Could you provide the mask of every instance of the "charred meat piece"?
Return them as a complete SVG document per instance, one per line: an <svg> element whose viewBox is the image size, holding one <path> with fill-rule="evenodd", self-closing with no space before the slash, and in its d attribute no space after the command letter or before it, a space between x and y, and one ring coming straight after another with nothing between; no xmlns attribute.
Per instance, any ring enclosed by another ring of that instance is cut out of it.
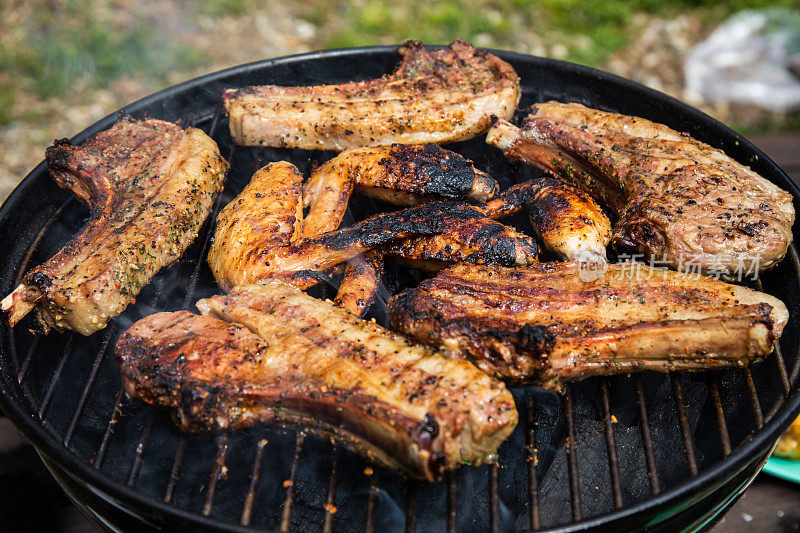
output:
<svg viewBox="0 0 800 533"><path fill-rule="evenodd" d="M301 240L302 232L302 175L293 164L285 162L269 163L257 171L243 191L219 213L214 238L208 253L208 262L216 279L223 289L227 290L238 284L255 281L256 277L251 276L249 272L258 261L258 252L282 249L289 246L290 242Z"/></svg>
<svg viewBox="0 0 800 533"><path fill-rule="evenodd" d="M402 337L322 301L317 300L282 282L270 280L263 284L237 288L226 296L215 296L197 303L205 317L185 312L154 314L135 323L117 342L116 354L126 392L132 396L168 408L181 428L188 430L240 429L262 421L304 426L378 462L419 478L432 480L463 462L485 463L516 425L517 415L512 396L500 382L489 377L465 361L410 342Z"/></svg>
<svg viewBox="0 0 800 533"><path fill-rule="evenodd" d="M414 236L394 241L382 247L381 251L399 262L422 270L437 271L458 262L467 262L479 264L499 264L507 266L526 266L537 262L538 247L532 238L510 227L484 216L454 218L448 225L445 233L426 236Z"/></svg>
<svg viewBox="0 0 800 533"><path fill-rule="evenodd" d="M563 259L568 260L603 264L607 263L606 248L611 238L611 223L599 205L584 191L563 183L559 183L543 187L534 195L533 201L527 205L531 223L537 235L545 246Z"/></svg>
<svg viewBox="0 0 800 533"><path fill-rule="evenodd" d="M222 94L232 137L237 144L249 146L269 146L311 149L344 150L357 147L403 143L413 144L451 142L472 138L489 129L492 116L510 119L520 98L519 78L511 66L498 58L460 41L453 42L449 47L427 50L419 42L409 41L398 49L403 61L393 74L374 80L331 85L299 87L256 86L227 90Z"/></svg>
<svg viewBox="0 0 800 533"><path fill-rule="evenodd" d="M666 263L675 269L688 260L698 263L704 271L727 272L768 268L780 261L792 239L791 227L795 216L791 195L715 148L645 119L587 108L581 105L551 102L534 105L521 130L500 120L487 135L487 142L501 148L509 157L529 163L568 178L614 210L619 217L613 232L612 245L621 252L637 252Z"/></svg>
<svg viewBox="0 0 800 533"><path fill-rule="evenodd" d="M352 226L298 240L292 239L302 213L298 211L302 203L298 189L302 178L296 168L288 163L272 163L256 173L250 183L218 216L214 239L209 251L208 262L217 281L224 290L268 277L290 278L295 286L307 286L294 282L301 276L304 285L311 275L327 270L359 255L399 239L417 236L435 236L465 227L473 220L486 218L480 208L460 203L439 201L374 216ZM528 264L537 250L532 239L516 234L503 235L501 229L513 231L498 223L492 223L497 226L476 235L504 244L492 252L497 261L507 265ZM479 230L483 227L479 224L474 227Z"/></svg>
<svg viewBox="0 0 800 533"><path fill-rule="evenodd" d="M328 190L348 190L343 184L347 182L355 183L356 192L396 205L409 206L418 204L425 200L438 199L462 200L484 203L494 197L498 190L497 182L486 173L475 168L470 161L456 153L433 144L419 145L408 145L394 144L387 147L358 148L343 152L317 169L304 187L304 198L307 208L314 198Z"/></svg>
<svg viewBox="0 0 800 533"><path fill-rule="evenodd" d="M43 329L72 329L86 336L105 327L108 320L122 312L157 271L176 261L195 238L211 209L214 199L221 189L227 166L214 141L199 129L185 129L165 121L123 119L107 131L100 132L78 147L65 140L58 141L46 151L48 167L55 182L61 187L70 190L91 207L91 216L80 234L74 237L51 259L27 273L20 285L2 301L2 308L12 326L35 307Z"/></svg>
<svg viewBox="0 0 800 533"><path fill-rule="evenodd" d="M365 314L375 299L383 273L383 260L380 254L372 252L362 256L358 256L348 261L343 278L333 303L337 306L350 312L360 317Z"/></svg>
<svg viewBox="0 0 800 533"><path fill-rule="evenodd" d="M484 210L491 218L500 218L514 214L526 205L530 216L530 222L544 246L564 259L602 264L607 262L606 247L611 237L611 223L599 205L585 191L556 180L544 178L528 180L511 187L484 206Z"/></svg>
<svg viewBox="0 0 800 533"><path fill-rule="evenodd" d="M390 326L426 343L465 353L481 370L514 382L532 382L557 390L563 382L594 376L646 370L671 371L745 365L769 355L789 316L784 304L772 296L703 276L658 269L635 263L609 264L605 276L586 283L579 263L544 263L525 268L507 268L459 264L389 300Z"/></svg>
<svg viewBox="0 0 800 533"><path fill-rule="evenodd" d="M472 200L478 202L485 202L496 194L498 186L495 180L475 167L460 155L435 145L395 145L388 147L359 148L346 151L317 168L303 187L303 206L310 209L304 221L303 237L310 237L338 228L344 216L353 189L368 196L397 205L415 205L427 200L438 199Z"/></svg>

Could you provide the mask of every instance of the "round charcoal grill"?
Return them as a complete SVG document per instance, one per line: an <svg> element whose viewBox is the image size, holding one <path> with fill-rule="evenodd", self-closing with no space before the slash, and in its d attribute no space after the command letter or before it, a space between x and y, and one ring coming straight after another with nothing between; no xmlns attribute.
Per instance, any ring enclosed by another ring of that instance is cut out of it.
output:
<svg viewBox="0 0 800 533"><path fill-rule="evenodd" d="M408 480L320 439L289 428L267 426L221 435L186 435L179 432L163 412L124 397L112 353L117 336L135 320L160 310L194 309L195 300L219 292L205 261L213 224L209 220L180 262L156 276L124 314L90 338L70 333L36 336L31 316L13 330L0 328L0 406L36 446L45 463L72 498L104 528L125 530L162 529L173 531L221 530L370 531L501 531L549 529L575 530L597 525L609 529L652 527L667 530L708 525L742 492L760 469L776 438L800 408L799 371L800 263L794 245L780 265L749 284L782 298L792 315L779 346L770 357L748 369L669 375L652 373L592 379L569 386L563 397L531 387L514 389L521 424L501 447L497 465L464 467L434 484ZM324 52L253 63L206 76L152 95L124 109L134 117L153 116L204 129L215 139L231 165L224 192L215 205L215 214L243 188L255 170L269 161L290 160L305 173L333 154L298 150L234 147L219 104L222 89L252 84L319 84L374 78L392 70L398 59L394 46ZM495 52L514 66L522 80L522 106L551 99L575 102L659 121L719 148L798 197L800 192L779 168L742 137L707 116L671 98L618 77L567 63L506 52ZM86 220L88 209L52 183L42 162L13 193L0 210L0 240L6 248L0 274L3 295L11 291L27 268L49 259ZM450 146L496 177L504 188L534 171L513 166L480 138ZM384 289L370 316L384 321L386 297L418 282L422 274L389 264ZM351 200L349 221L359 219L383 208L358 195ZM72 138L77 143L115 123L115 113ZM529 231L523 216L514 223ZM330 286L317 294L331 297Z"/></svg>

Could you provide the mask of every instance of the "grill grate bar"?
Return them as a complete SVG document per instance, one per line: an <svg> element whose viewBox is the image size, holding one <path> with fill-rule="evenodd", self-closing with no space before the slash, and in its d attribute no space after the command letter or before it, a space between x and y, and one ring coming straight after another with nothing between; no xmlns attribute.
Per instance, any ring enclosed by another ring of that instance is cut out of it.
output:
<svg viewBox="0 0 800 533"><path fill-rule="evenodd" d="M286 490L286 494L282 510L281 522L279 529L282 533L289 531L290 520L295 494L295 485L302 446L305 435L301 432L297 432L295 451L290 473L290 478L283 483Z"/></svg>
<svg viewBox="0 0 800 533"><path fill-rule="evenodd" d="M601 379L601 398L604 416L604 424L605 436L608 452L610 476L614 498L615 507L618 509L622 508L623 502L620 476L619 469L619 459L616 447L613 425L613 421L610 408L610 399L608 379Z"/></svg>
<svg viewBox="0 0 800 533"><path fill-rule="evenodd" d="M645 451L648 474L650 481L651 493L656 496L660 491L660 485L657 470L657 466L654 453L654 445L650 428L649 420L643 382L641 376L637 375L635 379L635 384L637 392L637 402L639 410L640 427L642 435L642 439Z"/></svg>
<svg viewBox="0 0 800 533"><path fill-rule="evenodd" d="M140 438L135 449L135 457L127 481L127 486L133 486L135 483L138 476L143 459L143 457L150 435L154 417L154 411L150 408Z"/></svg>
<svg viewBox="0 0 800 533"><path fill-rule="evenodd" d="M534 419L533 413L534 407L533 397L529 396L527 403L526 459L528 470L529 521L532 530L538 530L541 526L539 499L538 474L538 450L536 447L536 429L538 424Z"/></svg>
<svg viewBox="0 0 800 533"><path fill-rule="evenodd" d="M202 510L203 516L210 516L213 507L218 483L225 469L225 462L228 446L228 434L221 434L217 439L217 450L210 474L206 496Z"/></svg>
<svg viewBox="0 0 800 533"><path fill-rule="evenodd" d="M123 395L123 390L120 388L117 393L111 417L104 434L103 439L93 461L94 467L99 470L101 466L106 453L111 436L116 425L119 414L122 407Z"/></svg>
<svg viewBox="0 0 800 533"><path fill-rule="evenodd" d="M790 383L784 359L779 342L775 342L773 352L774 358L777 364L783 390L784 396L788 396L790 389ZM795 266L799 278L800 276L800 264L798 264L798 260L797 253L793 244L790 247L790 255ZM755 283L757 290L764 292L764 287L760 278L756 278Z"/></svg>
<svg viewBox="0 0 800 533"><path fill-rule="evenodd" d="M753 413L756 430L760 430L763 426L764 420L762 411L758 397L751 369L747 366L744 371L744 374Z"/></svg>
<svg viewBox="0 0 800 533"><path fill-rule="evenodd" d="M95 381L100 366L113 333L113 328L108 329L98 351L76 407L75 412L71 420L67 430L62 440L62 444L68 448L70 443L83 412L90 391Z"/></svg>
<svg viewBox="0 0 800 533"><path fill-rule="evenodd" d="M17 381L21 384L25 377L29 368L33 355L37 350L39 342L40 335L35 336L23 362L19 369L17 376ZM13 328L9 330L13 333ZM14 342L12 338L12 347Z"/></svg>
<svg viewBox="0 0 800 533"><path fill-rule="evenodd" d="M715 376L709 378L709 390L711 395L718 426L719 434L724 456L728 456L731 452L731 445L723 408L722 405L719 390L718 378Z"/></svg>
<svg viewBox="0 0 800 533"><path fill-rule="evenodd" d="M332 533L333 523L333 517L336 512L335 499L338 471L339 451L335 446L332 450L332 456L331 473L327 490L323 528L323 533Z"/></svg>
<svg viewBox="0 0 800 533"><path fill-rule="evenodd" d="M367 503L365 522L365 527L364 529L365 533L374 533L375 529L374 524L374 520L375 508L377 500L377 495L379 490L376 484L374 477L371 476L369 489Z"/></svg>
<svg viewBox="0 0 800 533"><path fill-rule="evenodd" d="M682 435L685 452L690 473L693 476L697 475L698 471L694 448L689 426L688 417L686 410L683 394L682 387L676 376L670 373L670 378L672 382L673 390L673 394L678 412L679 418L679 423Z"/></svg>
<svg viewBox="0 0 800 533"><path fill-rule="evenodd" d="M220 119L222 114L223 105L219 104L216 108L208 134L208 136L213 138Z"/></svg>
<svg viewBox="0 0 800 533"><path fill-rule="evenodd" d="M49 405L53 393L58 382L66 362L71 354L74 338L74 334L70 334L68 338L64 349L62 355L52 376L47 389L38 409L37 415L40 420L43 419Z"/></svg>
<svg viewBox="0 0 800 533"><path fill-rule="evenodd" d="M255 499L255 495L260 477L264 448L268 441L262 438L256 444L255 452L251 470L250 479L248 489L246 494L240 519L240 523L245 526L249 526L251 521L252 510Z"/></svg>
<svg viewBox="0 0 800 533"><path fill-rule="evenodd" d="M793 242L789 248L790 256L795 272L796 278L800 278L800 257L798 257L798 252ZM788 380L790 384L795 384L800 374L800 354L797 354L794 361L794 365L790 376ZM776 353L780 350L780 345L776 342ZM784 395L788 396L788 392Z"/></svg>
<svg viewBox="0 0 800 533"><path fill-rule="evenodd" d="M171 503L174 494L174 490L176 487L179 479L183 461L185 456L188 445L187 437L182 435L179 442L170 472L170 474L163 499L164 503Z"/></svg>
<svg viewBox="0 0 800 533"><path fill-rule="evenodd" d="M489 466L489 484L490 504L489 509L490 527L489 529L491 533L499 533L501 530L501 518L499 510L498 483L498 466L497 462L492 462Z"/></svg>
<svg viewBox="0 0 800 533"><path fill-rule="evenodd" d="M40 243L44 236L54 224L66 207L77 200L71 198L62 204L46 221L28 248L18 270L13 286L16 287L20 284L28 269L33 254L38 248ZM31 346L22 365L20 367L16 347L15 328L9 328L9 340L11 355L11 359L18 368L17 382L21 384L26 374L33 356L39 343L40 336L35 336ZM32 404L34 403L33 399L26 387L23 386L23 391Z"/></svg>
<svg viewBox="0 0 800 533"><path fill-rule="evenodd" d="M457 529L457 482L453 471L446 472L445 480L447 493L446 524L447 533L456 533Z"/></svg>
<svg viewBox="0 0 800 533"><path fill-rule="evenodd" d="M564 406L567 430L566 446L568 457L568 465L570 492L573 521L578 523L582 518L580 488L577 460L577 447L575 439L573 404L573 393L571 384L566 386L564 398Z"/></svg>
<svg viewBox="0 0 800 533"><path fill-rule="evenodd" d="M405 533L414 533L416 530L416 515L418 491L418 484L417 480L409 479L406 494L407 499L406 502L406 512Z"/></svg>

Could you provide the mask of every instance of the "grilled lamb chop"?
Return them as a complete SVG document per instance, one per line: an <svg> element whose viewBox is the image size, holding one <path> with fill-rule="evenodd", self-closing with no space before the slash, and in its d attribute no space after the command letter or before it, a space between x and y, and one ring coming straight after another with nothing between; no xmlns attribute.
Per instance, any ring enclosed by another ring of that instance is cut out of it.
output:
<svg viewBox="0 0 800 533"><path fill-rule="evenodd" d="M168 408L183 430L240 429L262 421L304 426L380 463L430 481L463 462L482 464L488 460L516 425L517 415L512 396L500 382L485 375L466 361L423 347L276 280L239 288L224 296L215 296L197 303L205 317L184 311L151 315L135 323L117 342L116 355L127 394Z"/></svg>
<svg viewBox="0 0 800 533"><path fill-rule="evenodd" d="M108 320L122 312L154 274L178 259L195 238L221 188L227 166L214 141L198 129L185 129L165 121L123 119L107 131L100 132L78 147L65 140L58 141L46 151L48 167L54 180L60 187L69 189L92 208L90 218L79 235L74 237L51 259L27 273L20 285L2 301L2 308L12 326L36 306L42 329L72 329L86 336L105 327Z"/></svg>
<svg viewBox="0 0 800 533"><path fill-rule="evenodd" d="M535 165L569 179L615 211L619 216L611 243L621 252L638 252L676 268L690 259L706 271L730 273L742 268L748 271L768 268L781 260L791 242L794 213L791 195L714 148L664 126L641 118L600 111L577 104L548 103L534 105L521 130L504 121L499 121L487 135L487 142L499 147L511 158Z"/></svg>
<svg viewBox="0 0 800 533"><path fill-rule="evenodd" d="M302 202L298 191L302 177L293 165L283 162L270 164L257 172L242 192L219 214L213 242L208 253L208 262L217 281L224 290L268 277L292 278L294 286L308 286L296 283L297 275L301 276L304 284L310 281L306 273L322 272L359 255L395 240L416 236L435 236L450 232L469 243L480 242L493 245L492 261L510 265L524 265L535 261L536 245L533 240L499 223L488 220L484 223L470 224L477 219L486 219L479 207L452 202L432 202L398 211L380 214L349 227L297 240L298 228L302 227L300 206Z"/></svg>
<svg viewBox="0 0 800 533"><path fill-rule="evenodd" d="M511 66L493 55L480 51L461 41L455 41L449 47L427 50L419 42L409 41L398 49L402 61L397 71L379 79L333 85L299 87L257 86L226 90L223 95L232 137L237 144L249 146L272 146L309 149L343 150L367 146L407 143L413 144L451 142L473 138L490 127L492 116L510 119L520 98L519 79Z"/></svg>
<svg viewBox="0 0 800 533"><path fill-rule="evenodd" d="M392 298L388 305L391 327L430 344L464 352L481 370L514 382L532 382L557 390L563 382L592 376L647 370L669 371L745 365L769 354L788 319L786 305L772 296L703 276L656 269L635 262L609 265L604 277L586 283L578 263L549 263L514 269L493 266L457 265Z"/></svg>

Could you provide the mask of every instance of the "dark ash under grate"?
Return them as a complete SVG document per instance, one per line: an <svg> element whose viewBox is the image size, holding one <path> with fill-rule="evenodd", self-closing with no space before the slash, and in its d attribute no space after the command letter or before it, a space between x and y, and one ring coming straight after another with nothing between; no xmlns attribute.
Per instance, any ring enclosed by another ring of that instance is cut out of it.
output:
<svg viewBox="0 0 800 533"><path fill-rule="evenodd" d="M659 375L654 373L589 380L569 386L564 398L530 387L514 389L521 424L501 447L498 465L465 467L432 484L407 480L308 434L267 426L220 436L181 434L162 412L123 397L112 352L117 336L138 318L160 310L193 309L196 300L219 292L205 261L212 225L209 220L180 263L157 276L141 293L136 304L104 330L88 338L68 333L41 337L30 334L31 317L14 329L2 328L3 408L13 401L16 423L44 429L44 435L32 437L52 463L91 464L109 485L130 487L143 501L129 503L137 513L175 528L193 521L207 526L308 531L395 530L500 531L564 527L588 520L605 524L610 517L640 526L700 493L721 482L728 498L758 461L754 448L747 457L737 457L758 441L760 453L767 449L763 436L788 420L788 408L798 406L798 316L800 312L800 262L794 245L778 268L765 274L757 287L782 297L793 314L777 352L751 369L713 373ZM216 203L214 214L242 189L256 169L272 160L292 160L307 176L311 168L333 154L288 150L233 147L217 103L220 88L258 82L305 83L371 77L391 69L395 57L389 48L272 61L211 76L133 106L132 111L198 126L214 137L231 166L224 193ZM659 120L721 147L788 189L788 180L767 161L748 159L755 152L722 127L656 93L593 71L556 62L506 54L525 82L523 105L552 98L568 99ZM8 292L27 268L48 259L82 224L89 210L50 183L42 165L5 206L0 221L0 236L13 244L2 273L2 289ZM471 158L506 187L532 171L513 166L480 139L449 146ZM419 281L420 274L387 264L386 288L369 315L385 321L385 297ZM370 200L354 196L347 223L382 208ZM322 287L320 295L331 296L334 289ZM94 128L105 129L113 120L109 118ZM171 508L183 511L167 520ZM524 216L514 221L526 230Z"/></svg>

